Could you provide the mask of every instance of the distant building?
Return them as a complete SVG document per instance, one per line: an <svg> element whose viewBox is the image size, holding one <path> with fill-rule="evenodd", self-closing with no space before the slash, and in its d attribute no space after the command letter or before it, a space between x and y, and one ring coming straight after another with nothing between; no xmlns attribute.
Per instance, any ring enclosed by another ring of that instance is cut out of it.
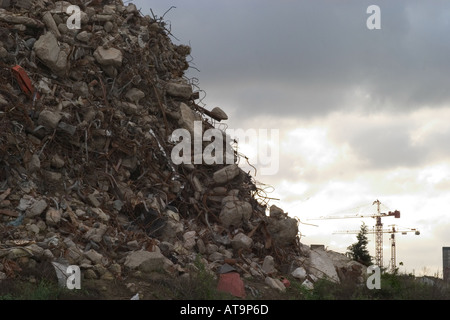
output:
<svg viewBox="0 0 450 320"><path fill-rule="evenodd" d="M450 247L443 247L443 278L445 282L450 282Z"/></svg>

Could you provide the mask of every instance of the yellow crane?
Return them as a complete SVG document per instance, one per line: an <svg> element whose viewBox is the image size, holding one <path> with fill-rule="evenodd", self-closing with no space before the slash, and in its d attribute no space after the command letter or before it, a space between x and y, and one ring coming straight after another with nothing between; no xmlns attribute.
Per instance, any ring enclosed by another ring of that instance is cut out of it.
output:
<svg viewBox="0 0 450 320"><path fill-rule="evenodd" d="M375 200L372 204L372 206L376 205L376 213L365 213L361 211L354 214L336 215L332 215L324 216L314 219L308 219L311 220L336 219L357 218L372 218L376 219L375 230L375 259L376 263L379 267L383 267L383 225L381 221L381 217L387 217L392 216L396 218L400 218L400 211L396 210L395 211L381 212L381 203L379 200Z"/></svg>
<svg viewBox="0 0 450 320"><path fill-rule="evenodd" d="M414 232L416 236L417 235L420 235L420 231L418 229L414 228L403 228L405 227L399 228L398 226L394 225L390 225L391 228L387 229L383 229L380 231L378 231L374 229L368 231L369 234L386 233L390 233L391 235L390 239L391 245L391 262L390 264L391 272L394 272L396 268L396 247L395 234L398 233L402 233L400 234L405 235L409 232ZM338 231L332 232L335 234L357 234L361 231L357 230L346 230L344 231Z"/></svg>

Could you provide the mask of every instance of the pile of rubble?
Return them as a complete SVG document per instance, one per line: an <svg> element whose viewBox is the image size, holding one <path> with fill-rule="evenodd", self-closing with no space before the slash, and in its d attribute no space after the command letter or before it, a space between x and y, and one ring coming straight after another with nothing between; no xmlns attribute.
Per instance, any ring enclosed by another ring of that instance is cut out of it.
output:
<svg viewBox="0 0 450 320"><path fill-rule="evenodd" d="M80 266L85 279L122 279L131 273L161 270L174 277L190 273L198 254L211 272L218 273L225 263L242 275L277 280L281 274L293 273L303 281L326 276L337 281L343 278L334 270L318 272L325 257L299 242L297 220L257 196L259 190L253 178L238 167L239 156L236 152L234 164L173 164L170 155L176 143L170 138L175 129L182 128L194 133L194 121L201 121L203 130L215 127L216 123L227 119L227 115L219 108L208 110L198 104L199 92L193 82L184 75L189 66L190 46L172 44L166 23L160 18L141 15L134 4L124 5L122 1L90 1L85 6L82 1L22 0L0 0L0 279L17 277L23 267L36 268L44 261ZM71 28L70 4L80 7L80 28ZM361 271L347 260L342 270Z"/></svg>

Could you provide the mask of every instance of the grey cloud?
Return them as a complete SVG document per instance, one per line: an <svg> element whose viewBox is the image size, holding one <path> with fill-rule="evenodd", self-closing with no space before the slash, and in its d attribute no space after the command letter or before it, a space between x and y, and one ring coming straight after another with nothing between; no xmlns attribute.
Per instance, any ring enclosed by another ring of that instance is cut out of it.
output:
<svg viewBox="0 0 450 320"><path fill-rule="evenodd" d="M382 30L368 31L365 25L368 15L365 10L373 1L346 1L338 3L334 1L201 1L173 1L176 8L165 16L172 21L172 32L183 42L192 43L194 62L201 72L191 70L190 74L198 78L205 86L219 90L230 86L235 89L226 93L249 105L240 113L247 117L256 105L259 112L284 116L298 115L305 116L321 116L334 110L350 108L345 98L355 86L359 86L371 96L364 107L374 110L387 110L393 112L400 110L411 110L425 105L441 105L450 102L450 91L446 89L450 79L450 66L447 62L450 48L444 41L449 33L445 14L450 11L450 3L434 0L433 5L420 1L378 1L382 15ZM156 1L142 6L157 6L161 15L169 7L166 2ZM224 101L225 97L208 95L207 102ZM273 99L278 101L278 108L273 110Z"/></svg>
<svg viewBox="0 0 450 320"><path fill-rule="evenodd" d="M376 126L366 129L351 137L349 142L351 146L359 155L364 160L366 160L369 167L386 168L394 168L398 166L416 166L422 164L425 159L426 155L424 148L412 146L409 135L403 128L394 126L387 127L383 126Z"/></svg>
<svg viewBox="0 0 450 320"><path fill-rule="evenodd" d="M411 138L411 133L414 129L414 125L403 119L398 121L398 123L392 122L386 124L374 121L363 124L356 124L347 131L334 131L335 143L348 143L352 150L356 154L357 158L363 161L365 168L370 169L394 169L400 167L407 167L411 168L426 165L433 162L446 160L450 159L450 150L445 147L450 139L450 129L443 131L433 133L428 136L419 144L415 144Z"/></svg>

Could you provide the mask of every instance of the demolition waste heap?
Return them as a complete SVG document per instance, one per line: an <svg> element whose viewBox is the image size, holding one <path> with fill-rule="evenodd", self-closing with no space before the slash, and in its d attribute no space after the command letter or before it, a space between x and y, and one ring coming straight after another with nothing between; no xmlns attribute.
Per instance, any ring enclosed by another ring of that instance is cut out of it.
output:
<svg viewBox="0 0 450 320"><path fill-rule="evenodd" d="M300 281L312 281L325 275L338 281L343 272L322 270L311 258L313 250L299 242L298 221L268 202L255 180L238 166L243 157L235 151L235 164L173 164L170 153L177 142L170 138L175 129L182 128L194 133L194 121L201 121L203 131L214 127L228 116L219 108L208 108L199 101L201 90L184 73L189 68L190 46L172 44L170 30L162 18L145 16L132 4L125 5L120 1L92 1L86 6L80 1L0 1L0 279L19 278L23 269L40 267L51 262L64 266L76 265L81 267L83 279L124 279L136 272L144 273L159 270L174 278L190 273L199 254L210 273L218 274L226 264L242 276L259 278L268 283L296 270ZM71 15L66 12L70 4L80 7L80 28L71 29ZM346 270L361 270L347 265Z"/></svg>

